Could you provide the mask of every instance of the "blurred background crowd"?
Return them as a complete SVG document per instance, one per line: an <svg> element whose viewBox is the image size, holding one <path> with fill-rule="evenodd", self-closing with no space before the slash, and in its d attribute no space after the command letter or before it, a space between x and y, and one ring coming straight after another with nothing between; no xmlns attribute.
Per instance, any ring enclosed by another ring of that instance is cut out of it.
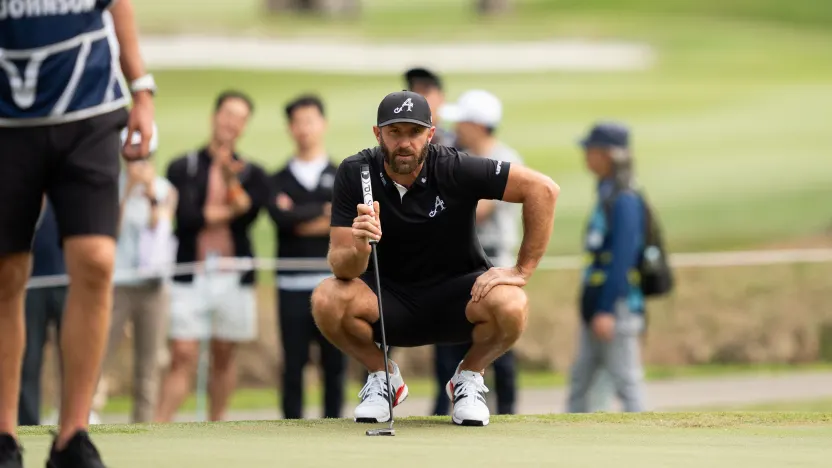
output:
<svg viewBox="0 0 832 468"><path fill-rule="evenodd" d="M831 196L828 128L832 115L832 6L815 0L586 1L538 0L244 0L239 2L162 0L136 4L147 60L159 83L156 130L151 160L123 166L115 299L108 357L96 397L94 421L202 419L349 417L362 372L320 336L309 313L309 294L328 273L325 264L333 174L342 159L375 144L370 128L380 97L403 88L426 96L439 129L434 143L457 147L473 155L524 163L551 176L562 188L549 255L527 288L532 302L529 327L521 342L486 373L498 413L654 409L735 404L749 399L739 380L736 400L688 401L650 397L650 382L674 377L814 372L832 382ZM55 342L53 330L60 326L65 287L31 287L26 302L27 338L20 424L42 424L54 417ZM675 254L673 290L650 299L636 286L623 286L634 314L608 323L581 310L586 291L613 281L628 285L641 257L617 269L603 260L604 252L643 248L652 230L643 210L648 207L668 254ZM448 401L439 390L467 348L462 345L392 350L398 363L423 379L412 385L414 414L447 414ZM511 265L523 228L516 206L483 203L477 213L481 244L495 265ZM33 278L65 274L55 222L46 199L34 246ZM745 404L780 402L788 407L832 408L832 392L800 393L797 379L788 389ZM225 258L276 258L277 269L239 269ZM136 272L163 272L173 263L203 262L196 270L139 279ZM314 268L281 267L280 259L321 259ZM634 191L638 202L615 204L613 198ZM641 239L628 247L613 239Z"/></svg>

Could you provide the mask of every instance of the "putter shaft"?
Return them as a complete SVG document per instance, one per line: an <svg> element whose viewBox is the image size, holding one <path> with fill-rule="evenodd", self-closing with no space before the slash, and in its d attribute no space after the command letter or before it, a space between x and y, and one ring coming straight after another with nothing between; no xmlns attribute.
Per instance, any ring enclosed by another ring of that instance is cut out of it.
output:
<svg viewBox="0 0 832 468"><path fill-rule="evenodd" d="M394 390L390 381L388 351L386 341L386 337L381 292L381 284L378 264L377 247L377 241L370 241L372 252L378 304L382 343L382 349L384 357L385 372L388 395L389 412L390 416L388 429L378 429L376 434L371 434L369 430L366 435L394 435L393 426L393 394ZM382 431L388 432L390 433L382 433Z"/></svg>

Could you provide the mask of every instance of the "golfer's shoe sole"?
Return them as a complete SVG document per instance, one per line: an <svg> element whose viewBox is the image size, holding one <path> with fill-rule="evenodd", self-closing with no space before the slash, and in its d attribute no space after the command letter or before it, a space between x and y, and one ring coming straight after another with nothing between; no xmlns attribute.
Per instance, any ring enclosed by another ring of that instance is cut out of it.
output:
<svg viewBox="0 0 832 468"><path fill-rule="evenodd" d="M489 423L489 419L484 420L476 420L466 419L460 420L455 417L452 417L452 420L455 425L464 426L478 427L487 426Z"/></svg>
<svg viewBox="0 0 832 468"><path fill-rule="evenodd" d="M393 405L394 408L405 401L409 393L408 390L407 385L403 385L401 388ZM369 423L375 424L389 422L390 418L389 416L387 419L382 420L378 418L353 418L356 423Z"/></svg>

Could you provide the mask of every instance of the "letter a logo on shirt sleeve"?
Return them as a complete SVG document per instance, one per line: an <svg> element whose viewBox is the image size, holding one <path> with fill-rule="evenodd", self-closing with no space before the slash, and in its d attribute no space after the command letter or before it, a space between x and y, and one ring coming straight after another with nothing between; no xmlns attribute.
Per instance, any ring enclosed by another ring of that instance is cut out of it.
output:
<svg viewBox="0 0 832 468"><path fill-rule="evenodd" d="M394 109L394 113L398 114L399 113L406 107L408 112L412 111L413 104L411 98L407 98L406 101L403 102L401 106Z"/></svg>

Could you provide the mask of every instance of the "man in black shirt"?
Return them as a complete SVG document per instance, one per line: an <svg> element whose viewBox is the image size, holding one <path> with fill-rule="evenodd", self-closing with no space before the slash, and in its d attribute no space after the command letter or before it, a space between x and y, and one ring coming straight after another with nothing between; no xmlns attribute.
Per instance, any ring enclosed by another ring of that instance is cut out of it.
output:
<svg viewBox="0 0 832 468"><path fill-rule="evenodd" d="M270 198L268 211L277 228L277 258L325 258L328 252L332 192L336 169L326 151L324 139L326 124L323 104L317 96L302 96L287 104L285 111L291 135L296 143L296 153L287 164L270 178ZM277 277L279 321L284 360L282 384L282 406L285 419L298 419L302 417L303 401L303 370L309 359L310 342L315 341L319 344L324 381L324 417L339 419L343 402L344 381L346 362L344 355L321 335L312 318L310 300L313 289L331 274L327 268L317 271L298 271L278 265Z"/></svg>
<svg viewBox="0 0 832 468"><path fill-rule="evenodd" d="M469 156L454 149L429 143L435 132L428 103L420 94L406 91L389 94L380 103L374 132L379 146L359 152L341 162L335 178L328 259L335 277L325 280L312 295L313 318L327 339L368 368L369 375L354 415L357 422L383 422L389 420L388 398L396 405L407 397L407 388L395 362L390 365L391 382L386 382L383 353L379 347L380 328L375 286L368 263L371 238L379 241L377 249L387 341L390 346L410 347L442 343L474 342L445 389L453 402L452 421L458 425L487 425L490 414L484 398L483 370L518 340L526 324L528 305L523 287L543 256L552 231L555 204L560 188L548 177L524 167L501 161ZM475 227L475 210L479 199L494 199L523 204L524 235L516 266L509 268L493 268L479 243ZM375 206L364 205L359 171L364 164L369 166Z"/></svg>

